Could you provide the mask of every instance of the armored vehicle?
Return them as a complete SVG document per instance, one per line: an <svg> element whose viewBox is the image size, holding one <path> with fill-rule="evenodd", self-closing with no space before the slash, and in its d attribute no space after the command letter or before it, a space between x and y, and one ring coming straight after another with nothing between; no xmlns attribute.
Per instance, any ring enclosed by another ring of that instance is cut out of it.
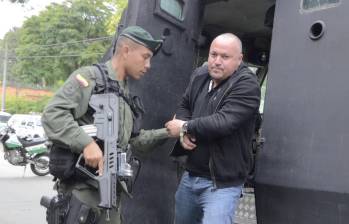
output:
<svg viewBox="0 0 349 224"><path fill-rule="evenodd" d="M144 128L160 128L173 116L176 105L187 84L193 69L206 61L210 42L218 34L232 32L241 38L244 48L244 61L254 68L266 93L261 110L263 121L254 146L261 146L264 139L263 147L250 147L256 154L256 166L248 185L250 192L255 192L256 217L250 214L254 212L254 197L250 198L247 211L237 212L241 219L235 220L240 223L283 224L301 224L305 223L332 224L349 223L349 169L347 164L349 136L348 114L349 104L346 99L349 95L347 67L349 31L344 27L348 17L349 2L342 0L145 0L131 0L118 27L118 32L130 25L139 25L147 29L155 36L164 38L164 43L160 52L154 57L148 77L136 83L131 83L132 89L142 97L146 112ZM132 200L124 199L123 212L125 223L172 224L173 216L174 193L178 182L177 166L168 155L173 142L169 142L159 147L151 156L142 159L142 169L134 188L134 196ZM112 53L111 48L104 59L110 57Z"/></svg>

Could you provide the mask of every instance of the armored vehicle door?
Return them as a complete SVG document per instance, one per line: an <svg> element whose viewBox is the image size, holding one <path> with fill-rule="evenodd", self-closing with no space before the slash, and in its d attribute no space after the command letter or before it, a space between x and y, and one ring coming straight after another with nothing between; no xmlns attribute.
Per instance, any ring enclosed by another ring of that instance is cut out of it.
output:
<svg viewBox="0 0 349 224"><path fill-rule="evenodd" d="M156 38L164 38L163 48L152 58L150 71L140 80L135 82L130 80L131 91L141 97L145 108L145 115L142 128L147 129L163 128L166 121L172 119L177 103L186 87L195 64L200 27L201 1L196 0L130 0L119 27L119 32L127 26L137 25L146 29ZM174 196L178 181L176 164L168 156L173 142L168 142L156 148L152 154L145 156L141 155L141 170L133 190L133 199L129 200L125 198L122 205L123 223L142 224L164 224L173 222Z"/></svg>
<svg viewBox="0 0 349 224"><path fill-rule="evenodd" d="M348 166L349 150L348 100L349 92L348 60L349 56L349 32L345 25L349 18L349 2L342 0L277 0L276 6L269 68L266 101L264 108L264 119L262 128L266 141L257 159L256 194L257 217L258 223L274 224L287 223L322 223L330 224L349 223L349 170Z"/></svg>

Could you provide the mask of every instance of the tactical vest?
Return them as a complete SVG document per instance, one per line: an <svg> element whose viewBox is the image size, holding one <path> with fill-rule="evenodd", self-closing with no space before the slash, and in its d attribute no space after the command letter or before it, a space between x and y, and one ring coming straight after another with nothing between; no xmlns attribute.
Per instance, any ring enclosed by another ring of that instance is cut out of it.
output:
<svg viewBox="0 0 349 224"><path fill-rule="evenodd" d="M108 70L106 64L94 64L96 77L96 85L92 93L92 94L113 93L117 94L118 97L122 97L126 103L130 106L132 112L133 120L133 124L131 136L132 137L139 135L141 124L142 119L144 112L143 106L141 101L139 97L130 94L126 94L120 87L118 82L110 78L108 74ZM60 144L54 143L51 147L50 154L50 158L49 169L51 174L56 178L62 180L66 180L72 178L77 179L82 178L75 170L75 165L77 161L79 155L71 152L71 150L66 146ZM92 116L95 112L93 108L89 106L86 114Z"/></svg>
<svg viewBox="0 0 349 224"><path fill-rule="evenodd" d="M107 66L104 64L93 64L97 68L96 77L96 85L94 89L92 94L98 94L110 92L117 94L118 97L122 97L126 103L130 106L132 112L133 120L133 126L131 136L132 137L138 136L140 131L143 116L144 112L144 108L141 100L138 96L130 94L132 93L127 94L120 88L119 84L116 80L112 80L109 76ZM90 106L88 110L94 110Z"/></svg>

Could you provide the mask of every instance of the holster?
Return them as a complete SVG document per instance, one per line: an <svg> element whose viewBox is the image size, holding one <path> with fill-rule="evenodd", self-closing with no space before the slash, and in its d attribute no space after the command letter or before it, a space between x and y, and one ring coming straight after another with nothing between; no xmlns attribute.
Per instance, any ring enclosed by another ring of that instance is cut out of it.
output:
<svg viewBox="0 0 349 224"><path fill-rule="evenodd" d="M99 216L91 207L83 203L77 198L73 195L64 195L60 194L51 198L44 196L42 197L40 203L43 206L47 208L46 215L46 219L48 224L97 224Z"/></svg>
<svg viewBox="0 0 349 224"><path fill-rule="evenodd" d="M46 197L48 196L43 196L40 201L40 204L46 208L47 208L46 213L46 220L48 224L64 224L65 222L65 218L68 211L69 205L69 197L65 197L61 194L57 195L52 198Z"/></svg>
<svg viewBox="0 0 349 224"><path fill-rule="evenodd" d="M98 217L99 219L97 212L93 211L93 209L89 206L83 203L77 198L73 195L72 194L69 204L69 210L64 224L97 224L98 222Z"/></svg>

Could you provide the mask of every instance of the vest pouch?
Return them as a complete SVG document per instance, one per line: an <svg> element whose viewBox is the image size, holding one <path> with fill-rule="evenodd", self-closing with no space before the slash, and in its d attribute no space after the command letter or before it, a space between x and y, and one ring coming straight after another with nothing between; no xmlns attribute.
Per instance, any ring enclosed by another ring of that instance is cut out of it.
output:
<svg viewBox="0 0 349 224"><path fill-rule="evenodd" d="M52 144L51 149L49 155L50 159L49 166L50 175L51 174L55 177L61 180L65 180L75 175L76 171L75 170L75 166L78 158L78 154L72 153L69 148L64 147L60 145L54 144Z"/></svg>

